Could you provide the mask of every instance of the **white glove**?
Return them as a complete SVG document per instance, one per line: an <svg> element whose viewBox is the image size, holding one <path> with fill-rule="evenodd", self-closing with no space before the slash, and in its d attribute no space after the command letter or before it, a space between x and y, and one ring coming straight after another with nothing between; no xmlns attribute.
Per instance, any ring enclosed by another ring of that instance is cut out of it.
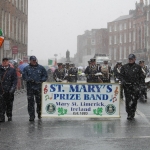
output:
<svg viewBox="0 0 150 150"><path fill-rule="evenodd" d="M62 82L61 78L60 80L59 78L59 82Z"/></svg>
<svg viewBox="0 0 150 150"><path fill-rule="evenodd" d="M60 79L58 78L56 78L56 80L58 83Z"/></svg>
<svg viewBox="0 0 150 150"><path fill-rule="evenodd" d="M65 76L68 76L67 72Z"/></svg>

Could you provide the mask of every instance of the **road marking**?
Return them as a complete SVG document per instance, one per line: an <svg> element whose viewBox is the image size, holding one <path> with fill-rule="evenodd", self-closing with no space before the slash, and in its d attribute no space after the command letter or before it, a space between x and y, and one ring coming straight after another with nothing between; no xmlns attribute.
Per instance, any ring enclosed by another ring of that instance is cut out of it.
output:
<svg viewBox="0 0 150 150"><path fill-rule="evenodd" d="M99 137L99 139L111 140L112 139L149 139L150 137L150 136L138 136L134 137ZM46 140L55 139L59 139L61 138L59 137L49 137L45 138L41 138ZM60 139L67 139L65 137L63 138ZM72 139L74 139L73 136ZM70 140L70 137L69 138ZM75 139L76 139L76 138L75 137Z"/></svg>
<svg viewBox="0 0 150 150"><path fill-rule="evenodd" d="M149 121L145 115L146 114L144 114L138 109L136 110L138 113L148 124L150 127L150 122Z"/></svg>
<svg viewBox="0 0 150 150"><path fill-rule="evenodd" d="M17 110L19 110L27 106L27 104L17 109L13 110L13 114L15 112L17 112Z"/></svg>

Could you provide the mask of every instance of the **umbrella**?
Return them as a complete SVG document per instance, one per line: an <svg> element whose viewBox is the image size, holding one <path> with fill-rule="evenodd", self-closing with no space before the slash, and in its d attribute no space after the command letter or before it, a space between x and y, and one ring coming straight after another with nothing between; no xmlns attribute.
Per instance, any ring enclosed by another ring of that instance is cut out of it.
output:
<svg viewBox="0 0 150 150"><path fill-rule="evenodd" d="M18 66L18 68L20 69L21 73L25 67L29 65L28 63L24 63Z"/></svg>

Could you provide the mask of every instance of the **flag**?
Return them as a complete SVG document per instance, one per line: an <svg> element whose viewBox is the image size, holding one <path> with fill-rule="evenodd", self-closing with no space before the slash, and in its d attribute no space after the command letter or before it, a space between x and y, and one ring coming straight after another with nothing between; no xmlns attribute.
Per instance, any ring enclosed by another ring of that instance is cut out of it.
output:
<svg viewBox="0 0 150 150"><path fill-rule="evenodd" d="M0 27L0 47L1 47L4 41L3 33Z"/></svg>
<svg viewBox="0 0 150 150"><path fill-rule="evenodd" d="M0 36L3 36L3 33L0 27Z"/></svg>
<svg viewBox="0 0 150 150"><path fill-rule="evenodd" d="M0 36L0 47L1 47L4 41L4 37Z"/></svg>
<svg viewBox="0 0 150 150"><path fill-rule="evenodd" d="M53 65L54 63L54 61L50 59L48 59L48 65Z"/></svg>

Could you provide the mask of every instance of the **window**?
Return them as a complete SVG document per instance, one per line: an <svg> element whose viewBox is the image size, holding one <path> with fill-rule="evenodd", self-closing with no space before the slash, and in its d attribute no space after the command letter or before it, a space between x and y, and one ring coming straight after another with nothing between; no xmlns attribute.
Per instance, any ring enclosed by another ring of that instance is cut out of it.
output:
<svg viewBox="0 0 150 150"><path fill-rule="evenodd" d="M25 14L27 15L28 6L28 2L25 0Z"/></svg>
<svg viewBox="0 0 150 150"><path fill-rule="evenodd" d="M24 40L25 29L23 28L25 28L24 23L23 21L22 26L23 24L22 31L22 43L24 44L25 43Z"/></svg>
<svg viewBox="0 0 150 150"><path fill-rule="evenodd" d="M147 45L147 49L149 46L149 42L147 40L147 44L146 42Z"/></svg>
<svg viewBox="0 0 150 150"><path fill-rule="evenodd" d="M4 11L2 9L2 23L1 28L2 26L2 31L4 31Z"/></svg>
<svg viewBox="0 0 150 150"><path fill-rule="evenodd" d="M91 39L91 44L94 45L95 45L95 39Z"/></svg>
<svg viewBox="0 0 150 150"><path fill-rule="evenodd" d="M124 43L126 43L126 33L124 33Z"/></svg>
<svg viewBox="0 0 150 150"><path fill-rule="evenodd" d="M129 22L129 28L131 28L131 22Z"/></svg>
<svg viewBox="0 0 150 150"><path fill-rule="evenodd" d="M114 48L114 60L116 60L116 48Z"/></svg>
<svg viewBox="0 0 150 150"><path fill-rule="evenodd" d="M16 41L18 41L18 18L16 18Z"/></svg>
<svg viewBox="0 0 150 150"><path fill-rule="evenodd" d="M22 0L20 0L18 1L19 5L19 10L22 10L21 6L22 8Z"/></svg>
<svg viewBox="0 0 150 150"><path fill-rule="evenodd" d="M131 54L131 46L129 46L129 54Z"/></svg>
<svg viewBox="0 0 150 150"><path fill-rule="evenodd" d="M126 47L124 47L124 59L126 59Z"/></svg>
<svg viewBox="0 0 150 150"><path fill-rule="evenodd" d="M133 41L135 41L135 30L133 33Z"/></svg>
<svg viewBox="0 0 150 150"><path fill-rule="evenodd" d="M147 21L149 21L149 11L147 11Z"/></svg>
<svg viewBox="0 0 150 150"><path fill-rule="evenodd" d="M124 29L126 29L126 23L124 23Z"/></svg>
<svg viewBox="0 0 150 150"><path fill-rule="evenodd" d="M12 17L12 39L14 39L14 33L15 35L14 31L15 23L13 15Z"/></svg>
<svg viewBox="0 0 150 150"><path fill-rule="evenodd" d="M18 8L18 0L16 0L16 8Z"/></svg>
<svg viewBox="0 0 150 150"><path fill-rule="evenodd" d="M111 60L111 53L112 55L111 49L110 47L109 50L109 56Z"/></svg>
<svg viewBox="0 0 150 150"><path fill-rule="evenodd" d="M147 25L147 36L149 36L149 27Z"/></svg>
<svg viewBox="0 0 150 150"><path fill-rule="evenodd" d="M116 32L117 30L117 26L115 22L114 29Z"/></svg>
<svg viewBox="0 0 150 150"><path fill-rule="evenodd" d="M122 43L122 35L120 33L120 43Z"/></svg>
<svg viewBox="0 0 150 150"><path fill-rule="evenodd" d="M5 37L7 34L7 13L5 11L5 23L4 21L5 25L5 29L4 31L5 33Z"/></svg>
<svg viewBox="0 0 150 150"><path fill-rule="evenodd" d="M21 19L19 22L19 42L21 43L22 40L21 35L21 30L22 32L21 27Z"/></svg>
<svg viewBox="0 0 150 150"><path fill-rule="evenodd" d="M133 45L133 50L135 50L135 45Z"/></svg>
<svg viewBox="0 0 150 150"><path fill-rule="evenodd" d="M122 47L120 47L120 59L122 59Z"/></svg>
<svg viewBox="0 0 150 150"><path fill-rule="evenodd" d="M112 32L112 28L113 27L109 26L109 32Z"/></svg>
<svg viewBox="0 0 150 150"><path fill-rule="evenodd" d="M25 44L27 44L27 22L25 25Z"/></svg>
<svg viewBox="0 0 150 150"><path fill-rule="evenodd" d="M23 0L22 1L23 13L25 12L25 3L24 5L25 1Z"/></svg>
<svg viewBox="0 0 150 150"><path fill-rule="evenodd" d="M131 31L129 34L129 42L131 42Z"/></svg>
<svg viewBox="0 0 150 150"><path fill-rule="evenodd" d="M112 43L112 38L113 37L109 36L109 45L113 44Z"/></svg>
<svg viewBox="0 0 150 150"><path fill-rule="evenodd" d="M114 37L114 44L117 44L116 39L116 34Z"/></svg>
<svg viewBox="0 0 150 150"><path fill-rule="evenodd" d="M122 30L122 24L120 24L120 30Z"/></svg>
<svg viewBox="0 0 150 150"><path fill-rule="evenodd" d="M10 31L11 33L10 28L10 14L9 12L8 21L8 27L9 25L8 30L8 37L10 37Z"/></svg>

